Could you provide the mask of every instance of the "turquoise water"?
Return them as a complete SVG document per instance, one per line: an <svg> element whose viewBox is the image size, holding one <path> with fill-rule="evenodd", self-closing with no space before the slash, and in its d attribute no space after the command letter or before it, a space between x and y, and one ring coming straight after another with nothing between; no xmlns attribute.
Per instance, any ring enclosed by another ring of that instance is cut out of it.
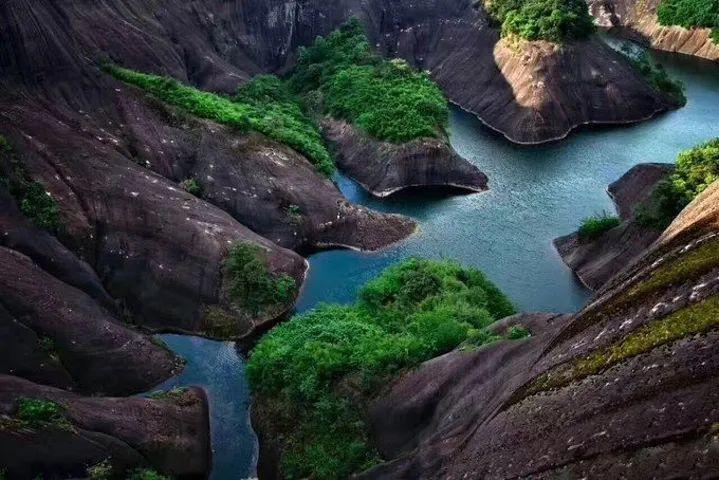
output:
<svg viewBox="0 0 719 480"><path fill-rule="evenodd" d="M636 164L646 162L672 162L680 151L719 135L719 66L693 59L657 53L653 57L663 63L671 75L685 82L688 103L686 107L634 126L586 129L559 143L536 147L523 147L512 145L485 127L474 117L456 109L452 111L449 130L454 149L489 175L491 191L485 193L452 197L423 193L404 194L385 200L374 199L341 174L336 179L344 194L351 200L382 211L404 214L417 220L420 226L418 233L406 241L377 253L330 251L317 254L309 259L311 268L298 305L298 311L308 310L320 302L351 302L362 285L391 263L413 256L454 259L481 269L509 295L521 311L573 312L580 308L590 295L564 265L552 246L553 238L574 231L583 218L602 211L613 211L614 207L605 192L607 186ZM208 389L214 450L213 479L234 480L253 476L256 457L256 442L248 420L249 394L244 378L244 363L233 344L179 336L162 336L170 347L189 361L181 376L170 381L166 386L199 385Z"/></svg>

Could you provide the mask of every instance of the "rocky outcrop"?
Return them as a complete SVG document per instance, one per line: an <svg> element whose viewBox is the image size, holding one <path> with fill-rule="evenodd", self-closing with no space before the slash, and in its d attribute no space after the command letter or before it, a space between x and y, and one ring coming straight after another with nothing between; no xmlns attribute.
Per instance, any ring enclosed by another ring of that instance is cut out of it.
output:
<svg viewBox="0 0 719 480"><path fill-rule="evenodd" d="M0 463L7 478L13 479L38 478L87 478L89 468L98 465L112 466L115 475L141 468L152 468L173 478L184 479L205 479L209 471L211 454L206 396L203 391L196 389L174 392L158 399L84 397L58 389L39 385L12 376L0 375ZM48 421L31 422L17 417L20 399L30 399L52 402L60 408L59 416Z"/></svg>
<svg viewBox="0 0 719 480"><path fill-rule="evenodd" d="M575 233L555 239L554 244L562 259L575 273L585 286L593 290L597 290L620 271L629 265L647 249L660 235L661 231L643 226L635 221L635 208L648 200L657 184L671 173L673 166L669 164L641 164L634 167L608 188L608 192L614 201L621 220L621 224L602 234L599 238L592 240L583 240Z"/></svg>
<svg viewBox="0 0 719 480"><path fill-rule="evenodd" d="M643 120L678 105L653 89L620 56L595 39L557 47L539 42L514 47L499 41L498 31L490 27L486 14L472 0L392 1L388 0L290 1L281 0L234 2L211 1L200 4L167 0L159 10L141 1L84 2L51 6L36 0L7 2L0 9L5 37L0 52L3 84L19 82L68 101L88 113L97 109L79 107L78 103L96 101L100 94L89 86L100 82L96 65L104 58L138 70L166 74L208 89L230 91L254 73L285 70L292 62L294 50L329 32L353 16L362 18L379 50L389 55L403 57L419 68L428 69L452 101L479 116L486 124L518 143L535 143L561 138L578 126L593 123L624 123ZM84 86L81 96L73 88L80 84Z"/></svg>
<svg viewBox="0 0 719 480"><path fill-rule="evenodd" d="M661 0L645 0L640 2L632 0L589 0L590 11L595 18L597 24L603 27L612 29L618 33L645 44L655 49L692 55L714 61L719 61L719 46L711 38L711 29L706 28L688 29L678 26L663 26L659 24L657 17L657 8Z"/></svg>
<svg viewBox="0 0 719 480"><path fill-rule="evenodd" d="M322 123L324 135L337 149L337 163L340 168L372 194L378 197L385 197L404 189L414 187L447 187L470 192L480 192L487 189L487 177L478 168L459 156L446 141L432 138L422 138L400 144L376 141L352 125L340 120L325 118Z"/></svg>
<svg viewBox="0 0 719 480"><path fill-rule="evenodd" d="M0 280L0 320L3 329L20 341L11 342L3 337L3 350L1 354L0 371L68 389L103 394L126 394L144 391L172 375L180 367L176 358L166 349L152 342L149 337L133 331L122 325L84 293L58 280L34 265L30 259L15 251L0 246L0 263L3 267L3 274Z"/></svg>
<svg viewBox="0 0 719 480"><path fill-rule="evenodd" d="M584 310L571 318L546 317L534 327L535 335L521 344L501 342L474 352L455 352L433 360L401 378L373 406L371 420L378 445L389 461L363 474L361 478L383 479L426 478L678 478L712 477L719 467L719 438L715 429L719 421L719 369L719 282L719 187L715 184L694 201L640 260L612 280Z"/></svg>
<svg viewBox="0 0 719 480"><path fill-rule="evenodd" d="M222 126L188 117L171 108L149 101L134 89L121 87L123 94L118 98L121 121L127 126L122 138L129 155L136 151L135 159L154 171L177 182L190 178L196 179L203 189L202 198L231 214L235 219L255 232L286 248L305 250L330 247L344 247L362 250L375 250L405 238L415 230L414 222L402 216L381 214L353 204L346 200L332 181L317 173L307 159L293 150L256 133L240 134Z"/></svg>

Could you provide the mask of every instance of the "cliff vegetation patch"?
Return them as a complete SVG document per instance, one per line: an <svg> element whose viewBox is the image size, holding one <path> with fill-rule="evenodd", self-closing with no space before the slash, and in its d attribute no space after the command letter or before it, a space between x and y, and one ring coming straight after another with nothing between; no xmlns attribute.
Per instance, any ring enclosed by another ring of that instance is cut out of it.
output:
<svg viewBox="0 0 719 480"><path fill-rule="evenodd" d="M620 224L620 219L615 216L611 216L604 212L604 213L584 219L578 231L579 239L584 242L589 242L595 240L601 236L606 232L614 228Z"/></svg>
<svg viewBox="0 0 719 480"><path fill-rule="evenodd" d="M297 65L289 80L292 89L306 97L308 105L319 111L353 123L375 138L395 142L402 142L422 137L442 137L447 124L449 111L446 98L427 73L414 71L404 60L386 60L372 51L365 32L358 20L354 19L324 38L319 38L309 47L300 49Z"/></svg>
<svg viewBox="0 0 719 480"><path fill-rule="evenodd" d="M241 131L255 130L302 153L322 174L329 175L334 172L335 166L319 132L315 125L303 112L299 104L289 94L280 80L273 77L261 76L241 87L236 96L232 98L196 89L171 78L142 73L109 64L103 66L104 70L125 83L136 86L167 103L183 109L196 116L218 122Z"/></svg>
<svg viewBox="0 0 719 480"><path fill-rule="evenodd" d="M667 95L681 105L686 105L686 100L683 84L679 81L671 78L661 64L655 63L650 59L647 51L636 51L628 47L620 49L620 51L630 63L649 83L654 89Z"/></svg>
<svg viewBox="0 0 719 480"><path fill-rule="evenodd" d="M677 25L688 29L697 28L708 28L712 29L711 37L716 44L719 44L719 0L662 0L658 7L657 12L658 20L661 25L670 26Z"/></svg>
<svg viewBox="0 0 719 480"><path fill-rule="evenodd" d="M664 181L659 184L648 201L637 209L637 219L639 223L645 226L662 230L666 228L683 209L698 195L712 183L719 178L719 137L706 143L681 153L677 159L675 171Z"/></svg>
<svg viewBox="0 0 719 480"><path fill-rule="evenodd" d="M588 11L587 4L582 0L485 0L484 4L487 12L493 21L501 28L502 36L515 35L530 41L543 40L558 43L586 38L595 31L594 23Z"/></svg>
<svg viewBox="0 0 719 480"><path fill-rule="evenodd" d="M281 439L283 477L325 479L348 478L351 474L368 468L379 461L378 453L370 446L361 412L370 396L400 372L464 344L477 345L498 339L485 329L495 321L514 313L514 308L504 294L478 270L460 267L457 263L412 259L388 268L381 276L366 285L354 305L324 305L275 328L261 340L252 352L247 369L248 378L256 398L257 414L271 424L274 438Z"/></svg>
<svg viewBox="0 0 719 480"><path fill-rule="evenodd" d="M33 180L29 175L17 157L14 150L10 144L4 137L0 135L0 181L6 184L10 193L15 199L22 213L33 222L35 226L56 234L62 227L59 210L57 203L41 183Z"/></svg>
<svg viewBox="0 0 719 480"><path fill-rule="evenodd" d="M247 310L256 315L273 306L285 304L292 300L297 290L296 281L287 274L273 275L269 270L267 260L262 248L250 242L240 242L233 247L223 265L223 269L228 287L228 294L231 300L239 307Z"/></svg>

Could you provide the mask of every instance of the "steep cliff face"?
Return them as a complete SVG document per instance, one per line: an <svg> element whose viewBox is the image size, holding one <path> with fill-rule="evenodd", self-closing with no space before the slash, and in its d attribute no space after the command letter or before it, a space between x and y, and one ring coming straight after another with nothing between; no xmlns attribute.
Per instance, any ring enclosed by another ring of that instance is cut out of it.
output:
<svg viewBox="0 0 719 480"><path fill-rule="evenodd" d="M189 389L160 399L83 397L66 391L36 384L15 377L0 375L0 457L3 473L12 479L38 478L88 478L88 471L94 466L111 466L115 475L141 468L152 468L178 479L206 479L210 466L210 449L209 426L205 393L198 389ZM29 400L56 406L57 411L52 418L29 418L18 410L20 402Z"/></svg>
<svg viewBox="0 0 719 480"><path fill-rule="evenodd" d="M455 352L434 360L396 382L371 410L371 420L378 446L390 461L364 474L362 478L553 478L558 477L647 478L699 478L715 474L719 466L718 408L719 320L719 185L715 184L693 202L634 266L613 279L582 312L571 318L533 317L533 337L516 346L503 342L474 352Z"/></svg>
<svg viewBox="0 0 719 480"><path fill-rule="evenodd" d="M671 164L641 164L632 168L618 180L609 186L608 191L615 203L621 220L621 224L604 233L597 239L584 241L575 233L558 238L554 241L554 245L564 261L587 287L596 291L620 271L628 266L650 246L660 235L661 231L640 225L636 220L636 208L649 199L656 186L674 170Z"/></svg>
<svg viewBox="0 0 719 480"><path fill-rule="evenodd" d="M41 87L45 92L76 102L95 100L100 93L90 86L100 83L95 65L105 58L139 70L168 74L204 88L231 91L243 80L260 71L278 71L287 66L297 46L309 44L316 36L326 34L354 15L362 19L380 51L405 58L418 67L429 69L452 101L477 114L485 123L517 142L532 143L561 138L577 126L589 123L614 123L640 121L677 105L650 88L617 54L593 41L572 43L558 50L541 43L530 43L515 50L501 43L497 31L489 27L485 13L470 0L431 0L393 2L388 0L345 0L330 3L322 1L177 2L167 0L154 5L143 2L63 2L50 5L41 1L17 0L3 4L3 44L0 48L0 61L4 74L0 82L11 81ZM81 82L83 91L71 87Z"/></svg>
<svg viewBox="0 0 719 480"><path fill-rule="evenodd" d="M452 187L460 190L479 192L487 189L487 177L476 167L460 157L454 151L445 141L429 138L421 138L402 144L396 144L374 140L351 125L343 121L327 118L322 123L323 131L328 140L336 147L338 152L337 161L339 167L372 194L379 197L385 197L403 189L413 187Z"/></svg>
<svg viewBox="0 0 719 480"><path fill-rule="evenodd" d="M719 46L711 38L711 30L706 28L688 29L677 26L661 26L657 19L657 8L661 0L647 0L643 1L623 0L589 0L590 11L600 26L608 28L614 28L619 33L646 44L655 49L692 55L714 61L719 61Z"/></svg>

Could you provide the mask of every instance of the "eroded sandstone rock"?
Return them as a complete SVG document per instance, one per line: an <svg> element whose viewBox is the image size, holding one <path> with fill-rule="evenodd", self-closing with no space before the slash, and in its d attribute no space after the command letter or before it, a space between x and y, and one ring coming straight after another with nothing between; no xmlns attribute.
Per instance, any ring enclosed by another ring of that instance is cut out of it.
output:
<svg viewBox="0 0 719 480"><path fill-rule="evenodd" d="M575 273L585 286L593 290L597 290L620 271L628 266L650 246L660 235L661 231L640 225L635 218L636 208L649 199L656 186L672 172L673 166L669 164L641 164L634 167L608 188L608 192L614 201L622 221L620 225L602 234L598 239L584 241L575 233L555 239L554 244L562 259Z"/></svg>

